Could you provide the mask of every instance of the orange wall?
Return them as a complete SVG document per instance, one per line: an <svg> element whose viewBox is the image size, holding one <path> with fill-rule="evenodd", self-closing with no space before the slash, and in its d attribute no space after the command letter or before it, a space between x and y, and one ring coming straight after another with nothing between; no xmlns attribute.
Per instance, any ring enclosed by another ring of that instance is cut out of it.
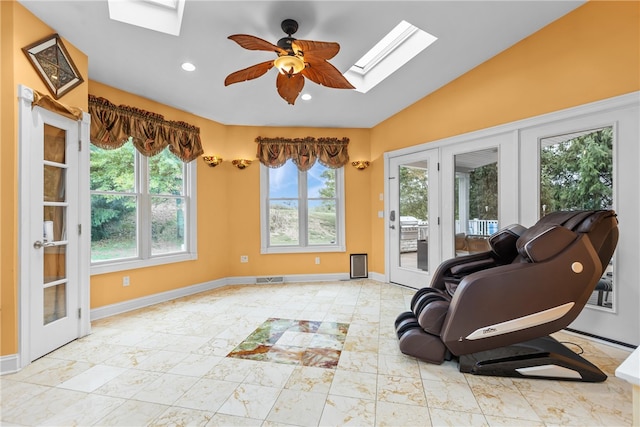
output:
<svg viewBox="0 0 640 427"><path fill-rule="evenodd" d="M254 140L259 136L270 137L278 136L292 138L309 136L350 138L349 152L355 159L368 154L370 130L357 129L334 129L227 126L91 81L90 94L109 99L112 103L129 105L164 115L167 120L181 120L199 127L205 153L218 155L225 160L221 165L211 169L198 159L197 174L198 260L166 265L91 276L91 308L98 307L226 277L242 276L332 273L349 271L349 252L367 252L370 245L368 235L371 225L367 216L369 211L369 180L367 172L347 168L345 177L347 197L347 253L279 255L260 255L259 185L259 173L260 167L258 162L243 170L236 169L230 163L232 159L241 158L255 159L257 145ZM121 286L123 274L129 276L131 285L127 287ZM249 263L240 263L240 255L249 255ZM321 256L321 265L315 265L315 256Z"/></svg>
<svg viewBox="0 0 640 427"><path fill-rule="evenodd" d="M372 159L376 168L371 168L373 210L383 210L383 202L378 201L377 195L384 191L382 156L384 152L437 140L640 90L640 2L608 2L592 1L559 19L375 127L372 132ZM375 219L373 225L370 267L373 271L384 272L384 219Z"/></svg>
<svg viewBox="0 0 640 427"><path fill-rule="evenodd" d="M2 72L0 101L2 105L0 118L1 130L0 159L1 163L0 180L1 197L0 216L0 234L1 238L0 255L1 310L0 314L1 326L0 355L12 354L17 352L17 322L18 244L18 155L17 84L23 84L47 95L48 90L23 52L21 48L56 32L40 21L22 6L14 1L0 1L1 71ZM61 98L59 102L78 107L86 111L88 104L88 57L64 40L65 45L85 82Z"/></svg>

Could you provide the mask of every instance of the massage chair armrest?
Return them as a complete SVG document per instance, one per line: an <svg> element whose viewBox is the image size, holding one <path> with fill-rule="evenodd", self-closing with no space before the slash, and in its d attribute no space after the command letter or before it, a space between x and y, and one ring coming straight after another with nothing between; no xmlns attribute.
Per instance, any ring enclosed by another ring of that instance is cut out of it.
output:
<svg viewBox="0 0 640 427"><path fill-rule="evenodd" d="M574 320L583 308L602 273L601 263L587 236L582 234L561 253L542 262L510 264L471 274L461 281L454 295L441 332L441 337L448 349L456 356L501 347L547 335L565 327Z"/></svg>
<svg viewBox="0 0 640 427"><path fill-rule="evenodd" d="M461 256L444 261L439 265L434 274L430 287L443 290L446 290L445 282L453 276L452 270L460 269L464 265L476 265L481 264L485 268L496 265L495 260L492 255L492 251L488 251L479 253ZM464 274L470 274L469 270Z"/></svg>

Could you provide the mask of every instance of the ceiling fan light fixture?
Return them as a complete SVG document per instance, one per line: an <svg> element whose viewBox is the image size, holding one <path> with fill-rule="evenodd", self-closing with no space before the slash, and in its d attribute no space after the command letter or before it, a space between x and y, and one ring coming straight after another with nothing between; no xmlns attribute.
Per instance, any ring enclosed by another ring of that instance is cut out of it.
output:
<svg viewBox="0 0 640 427"><path fill-rule="evenodd" d="M300 72L305 68L305 64L303 60L299 57L294 55L282 55L274 60L274 66L278 69L281 74L296 74Z"/></svg>

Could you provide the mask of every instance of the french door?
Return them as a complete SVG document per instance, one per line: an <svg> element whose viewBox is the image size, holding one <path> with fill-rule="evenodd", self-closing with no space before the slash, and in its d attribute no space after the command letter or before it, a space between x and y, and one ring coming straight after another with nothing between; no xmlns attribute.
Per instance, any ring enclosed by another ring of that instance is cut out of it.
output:
<svg viewBox="0 0 640 427"><path fill-rule="evenodd" d="M584 309L569 328L606 338L636 345L640 340L638 329L638 287L637 282L638 260L638 237L640 233L639 215L640 209L638 193L640 152L637 142L640 136L637 118L640 114L637 107L599 112L540 125L524 130L521 137L522 157L529 160L522 165L522 175L529 177L521 181L521 208L523 225L530 225L546 214L556 210L587 209L615 209L618 218L620 235L615 253L600 282L590 297Z"/></svg>
<svg viewBox="0 0 640 427"><path fill-rule="evenodd" d="M88 264L88 258L81 254L82 242L82 218L86 219L85 210L80 208L81 190L80 144L82 128L79 122L39 107L31 109L28 98L21 100L20 128L21 160L20 223L21 251L20 290L21 329L20 334L21 362L23 366L88 332L88 276L83 261ZM83 233L89 233L88 223Z"/></svg>
<svg viewBox="0 0 640 427"><path fill-rule="evenodd" d="M488 237L501 228L518 222L518 199L517 195L518 171L517 145L514 140L514 136L511 132L475 138L469 141L445 146L441 149L442 191L442 249L443 259L489 250Z"/></svg>
<svg viewBox="0 0 640 427"><path fill-rule="evenodd" d="M426 150L418 153L391 157L388 160L388 203L386 219L387 227L389 281L418 289L428 285L433 272L440 262L440 248L439 215L438 211L439 201L438 150Z"/></svg>

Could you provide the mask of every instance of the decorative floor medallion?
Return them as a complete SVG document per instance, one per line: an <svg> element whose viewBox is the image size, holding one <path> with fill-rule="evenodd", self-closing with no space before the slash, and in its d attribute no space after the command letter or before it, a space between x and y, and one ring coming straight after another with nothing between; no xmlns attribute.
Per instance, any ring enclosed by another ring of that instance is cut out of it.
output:
<svg viewBox="0 0 640 427"><path fill-rule="evenodd" d="M336 368L349 327L347 323L270 318L259 327L232 351L227 357L273 362L287 364L327 368Z"/></svg>

